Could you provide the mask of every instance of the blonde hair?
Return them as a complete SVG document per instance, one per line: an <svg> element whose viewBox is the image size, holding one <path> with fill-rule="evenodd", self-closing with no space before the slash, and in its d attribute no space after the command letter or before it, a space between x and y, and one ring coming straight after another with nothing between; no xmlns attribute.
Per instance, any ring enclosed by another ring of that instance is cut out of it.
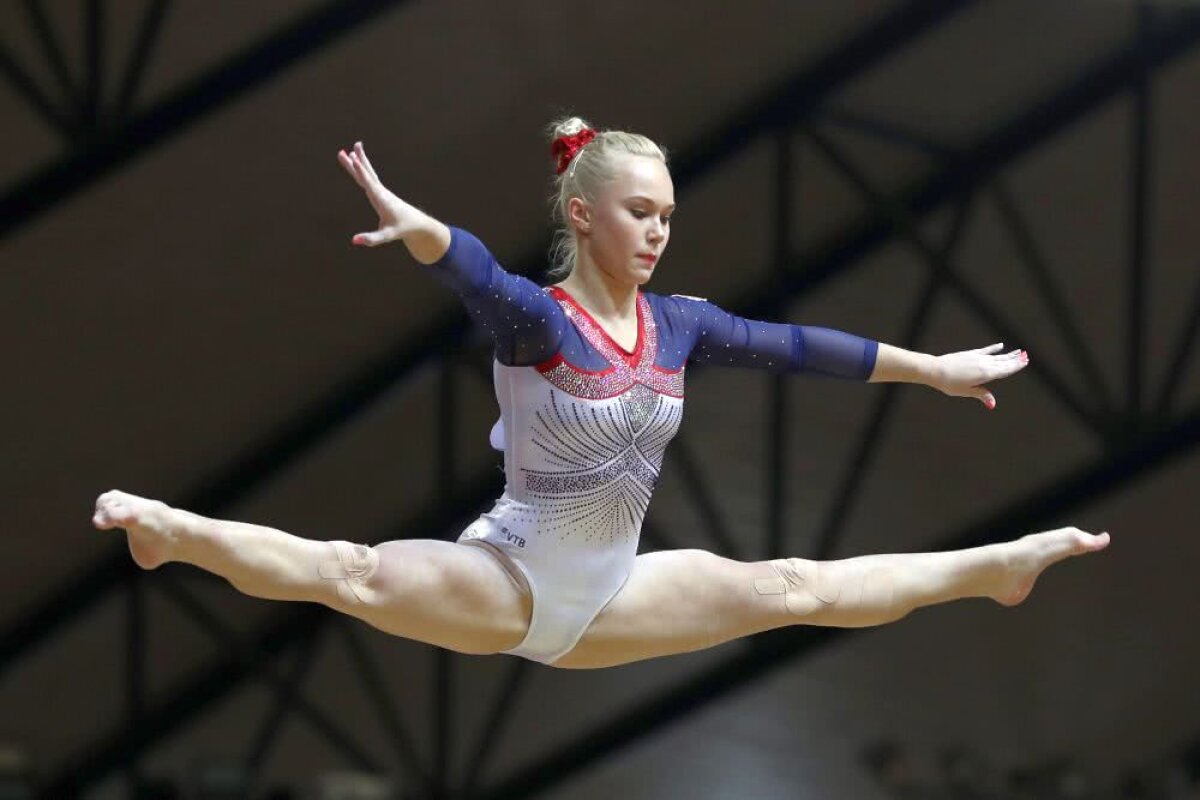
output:
<svg viewBox="0 0 1200 800"><path fill-rule="evenodd" d="M555 227L549 253L550 267L548 274L553 279L560 280L568 276L574 268L578 255L577 239L568 219L568 203L572 197L579 197L589 203L594 202L601 187L615 176L614 154L624 154L656 158L667 164L667 150L643 135L622 131L597 131L597 135L577 152L564 172L553 177L553 188L550 198L552 219ZM553 121L546 129L551 142L560 137L574 135L585 129L594 127L579 117L569 117Z"/></svg>

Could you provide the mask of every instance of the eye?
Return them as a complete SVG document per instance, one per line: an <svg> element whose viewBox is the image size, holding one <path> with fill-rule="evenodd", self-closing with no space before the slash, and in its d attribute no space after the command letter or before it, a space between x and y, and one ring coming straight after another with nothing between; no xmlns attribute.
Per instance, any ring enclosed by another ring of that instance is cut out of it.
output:
<svg viewBox="0 0 1200 800"><path fill-rule="evenodd" d="M641 219L645 217L646 213L639 209L631 209L632 215L637 219Z"/></svg>

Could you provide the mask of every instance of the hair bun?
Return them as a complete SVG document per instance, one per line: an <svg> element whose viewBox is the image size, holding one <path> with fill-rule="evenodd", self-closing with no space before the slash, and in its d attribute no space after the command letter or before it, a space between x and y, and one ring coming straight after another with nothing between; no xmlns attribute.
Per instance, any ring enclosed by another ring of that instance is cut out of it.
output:
<svg viewBox="0 0 1200 800"><path fill-rule="evenodd" d="M571 136L577 134L585 129L590 129L593 127L585 120L579 117L576 116L557 119L549 125L548 131L550 140L552 141L565 136Z"/></svg>
<svg viewBox="0 0 1200 800"><path fill-rule="evenodd" d="M550 153L555 162L555 171L559 176L566 170L578 152L599 134L586 121L579 117L571 117L557 121L551 125L552 138Z"/></svg>

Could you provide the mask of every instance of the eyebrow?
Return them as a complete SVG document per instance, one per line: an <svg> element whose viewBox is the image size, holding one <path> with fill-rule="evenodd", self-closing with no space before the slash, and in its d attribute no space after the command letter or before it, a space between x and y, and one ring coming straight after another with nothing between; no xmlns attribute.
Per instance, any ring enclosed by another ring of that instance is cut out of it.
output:
<svg viewBox="0 0 1200 800"><path fill-rule="evenodd" d="M653 205L655 205L655 201L650 197L642 195L634 195L626 198L626 201L635 200L643 200L648 202ZM671 204L664 207L671 210L676 208L675 204Z"/></svg>

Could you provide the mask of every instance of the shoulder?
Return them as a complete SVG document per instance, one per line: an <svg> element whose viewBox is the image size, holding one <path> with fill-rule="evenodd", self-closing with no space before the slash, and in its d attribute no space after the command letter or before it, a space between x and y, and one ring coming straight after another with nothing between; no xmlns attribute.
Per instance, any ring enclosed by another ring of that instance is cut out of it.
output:
<svg viewBox="0 0 1200 800"><path fill-rule="evenodd" d="M676 313L682 313L694 309L697 305L709 303L706 298L680 294L662 295L643 291L642 296L655 308L661 308Z"/></svg>
<svg viewBox="0 0 1200 800"><path fill-rule="evenodd" d="M704 298L678 294L664 295L643 293L658 321L677 336L694 337L704 330L711 306Z"/></svg>

